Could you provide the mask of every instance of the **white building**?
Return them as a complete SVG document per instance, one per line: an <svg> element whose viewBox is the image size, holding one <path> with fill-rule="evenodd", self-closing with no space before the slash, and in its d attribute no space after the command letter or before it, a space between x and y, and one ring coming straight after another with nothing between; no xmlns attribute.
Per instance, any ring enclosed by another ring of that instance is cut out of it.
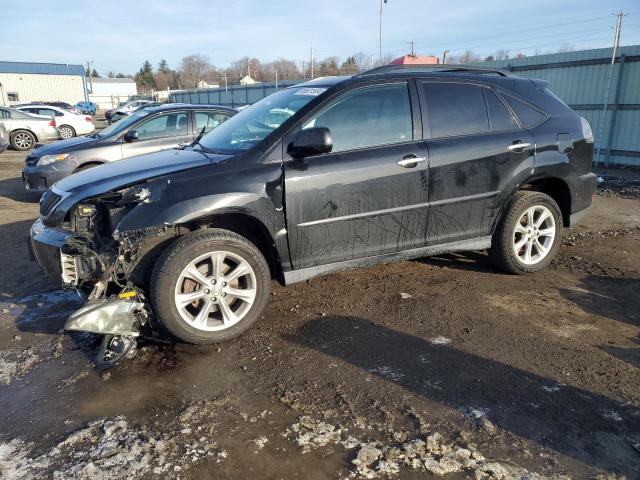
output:
<svg viewBox="0 0 640 480"><path fill-rule="evenodd" d="M132 96L137 95L137 87L133 79L129 78L92 78L87 80L89 95L89 99L93 102L97 104L99 109L108 109L115 108L120 102L128 100Z"/></svg>
<svg viewBox="0 0 640 480"><path fill-rule="evenodd" d="M82 65L16 62L0 61L0 105L9 105L39 101L61 101L73 104L87 99L87 92L85 84L84 69Z"/></svg>
<svg viewBox="0 0 640 480"><path fill-rule="evenodd" d="M245 75L245 76L241 78L239 83L242 85L248 85L258 83L257 80L253 79L250 75Z"/></svg>

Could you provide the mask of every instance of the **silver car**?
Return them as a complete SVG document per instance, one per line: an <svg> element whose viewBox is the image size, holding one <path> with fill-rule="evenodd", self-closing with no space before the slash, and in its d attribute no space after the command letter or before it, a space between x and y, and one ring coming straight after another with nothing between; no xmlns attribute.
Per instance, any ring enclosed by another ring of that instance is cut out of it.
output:
<svg viewBox="0 0 640 480"><path fill-rule="evenodd" d="M32 149L38 142L57 140L61 138L54 119L33 115L8 107L0 107L0 123L4 124L9 136L9 143L13 149L23 151Z"/></svg>

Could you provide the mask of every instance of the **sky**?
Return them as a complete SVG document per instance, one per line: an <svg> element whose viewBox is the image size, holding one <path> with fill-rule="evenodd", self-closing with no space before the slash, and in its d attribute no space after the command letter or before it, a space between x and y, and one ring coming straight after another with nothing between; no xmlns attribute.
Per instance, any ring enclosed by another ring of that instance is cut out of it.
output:
<svg viewBox="0 0 640 480"><path fill-rule="evenodd" d="M378 56L380 0L128 0L67 0L63 2L36 0L0 0L0 9L4 16L0 33L0 60L84 64L90 59L100 75L109 72L135 73L146 59L155 66L164 57L174 69L183 57L192 54L204 54L216 66L223 67L244 56L256 57L265 62L282 57L300 61L309 59L312 46L317 59L335 55L343 59L356 51ZM468 49L485 56L501 49L531 55L570 46L576 50L612 46L615 21L612 12L623 11L629 15L623 18L622 45L640 44L640 0L526 0L488 0L482 1L438 0L389 0L383 7L383 52L399 56L410 51L409 42L414 40L416 53L441 55L446 48L455 56Z"/></svg>

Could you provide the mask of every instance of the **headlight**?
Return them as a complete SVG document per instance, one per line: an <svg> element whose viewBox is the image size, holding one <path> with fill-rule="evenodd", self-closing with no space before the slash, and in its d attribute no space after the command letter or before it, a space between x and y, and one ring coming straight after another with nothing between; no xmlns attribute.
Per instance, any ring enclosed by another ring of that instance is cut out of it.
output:
<svg viewBox="0 0 640 480"><path fill-rule="evenodd" d="M42 166L47 165L53 163L57 161L61 161L66 159L71 155L67 154L58 154L56 155L45 155L40 158L37 162L37 166Z"/></svg>

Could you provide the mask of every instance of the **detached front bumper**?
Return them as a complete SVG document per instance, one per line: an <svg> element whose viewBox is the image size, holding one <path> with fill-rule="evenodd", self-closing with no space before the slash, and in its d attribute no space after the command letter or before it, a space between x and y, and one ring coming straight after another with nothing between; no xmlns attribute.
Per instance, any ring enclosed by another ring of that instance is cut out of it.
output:
<svg viewBox="0 0 640 480"><path fill-rule="evenodd" d="M53 280L59 284L63 285L61 250L71 236L71 232L45 227L39 219L32 225L30 232L30 242L31 250L35 259L43 271Z"/></svg>
<svg viewBox="0 0 640 480"><path fill-rule="evenodd" d="M55 182L72 174L75 166L70 164L66 161L59 161L44 166L30 165L25 166L22 172L22 178L25 188L30 191L37 192L43 192L50 188Z"/></svg>

